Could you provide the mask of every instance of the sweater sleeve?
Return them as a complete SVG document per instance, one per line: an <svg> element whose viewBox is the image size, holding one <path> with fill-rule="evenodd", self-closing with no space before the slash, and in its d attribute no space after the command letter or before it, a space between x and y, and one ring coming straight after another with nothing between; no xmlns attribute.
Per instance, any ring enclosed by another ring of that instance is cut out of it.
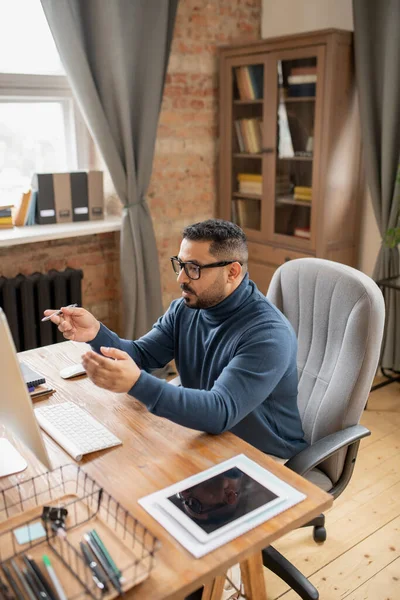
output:
<svg viewBox="0 0 400 600"><path fill-rule="evenodd" d="M184 426L213 434L217 434L230 429L263 402L271 393L287 371L293 350L293 340L287 326L273 326L269 331L269 336L254 329L247 331L239 346L235 355L216 380L211 390L207 391L173 386L142 371L138 380L129 393L144 404L150 412Z"/></svg>
<svg viewBox="0 0 400 600"><path fill-rule="evenodd" d="M135 341L123 339L102 324L97 335L90 343L93 350L100 353L100 347L104 346L117 348L126 352L130 355L139 367L145 371L149 371L163 367L171 361L174 357L174 320L175 316L176 302L173 302L167 312L161 317L158 320L147 334Z"/></svg>

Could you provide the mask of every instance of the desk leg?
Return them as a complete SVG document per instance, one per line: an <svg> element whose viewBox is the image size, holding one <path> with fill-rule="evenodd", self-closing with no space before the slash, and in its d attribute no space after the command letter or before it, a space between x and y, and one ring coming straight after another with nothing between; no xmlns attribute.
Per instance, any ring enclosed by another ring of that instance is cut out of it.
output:
<svg viewBox="0 0 400 600"><path fill-rule="evenodd" d="M263 570L262 556L261 551L254 554L248 559L240 563L241 574L243 583L245 596L247 600L267 600L267 596Z"/></svg>
<svg viewBox="0 0 400 600"><path fill-rule="evenodd" d="M209 584L205 585L203 589L202 600L221 600L224 588L226 578L226 574L218 576Z"/></svg>

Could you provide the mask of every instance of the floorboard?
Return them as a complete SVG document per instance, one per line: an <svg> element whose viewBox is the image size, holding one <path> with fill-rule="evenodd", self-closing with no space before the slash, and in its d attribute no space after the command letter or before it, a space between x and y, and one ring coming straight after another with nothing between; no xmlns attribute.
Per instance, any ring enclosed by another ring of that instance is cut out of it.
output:
<svg viewBox="0 0 400 600"><path fill-rule="evenodd" d="M362 441L352 481L345 491L326 514L327 541L321 545L314 544L311 529L303 529L290 533L276 543L275 547L299 568L316 586L320 593L320 600L400 600L400 384L394 383L370 394L367 411L366 409L360 422L371 430L372 435ZM265 569L265 577L269 600L295 600L299 597L273 574Z"/></svg>

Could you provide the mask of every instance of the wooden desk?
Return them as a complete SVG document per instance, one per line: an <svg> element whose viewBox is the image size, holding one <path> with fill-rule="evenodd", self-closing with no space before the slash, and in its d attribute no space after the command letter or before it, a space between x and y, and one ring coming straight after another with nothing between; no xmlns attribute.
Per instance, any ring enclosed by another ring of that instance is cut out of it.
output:
<svg viewBox="0 0 400 600"><path fill-rule="evenodd" d="M126 508L158 537L162 545L156 556L156 565L149 578L125 596L142 600L181 599L205 583L207 587L202 597L215 600L221 597L222 576L230 566L241 562L248 599L262 600L266 597L260 551L287 532L304 524L332 505L332 497L304 479L230 433L214 436L187 429L150 414L144 406L127 395L113 393L97 388L87 377L76 380L63 380L59 375L59 369L80 361L80 356L88 349L85 344L66 342L22 353L19 357L43 375L57 392L44 401L37 401L35 405L71 400L84 407L101 421L123 441L123 446L89 455L82 461L85 470L111 493ZM137 504L138 499L242 452L308 496L306 500L200 559L195 559L162 527ZM46 444L54 467L74 461L54 442L45 436ZM43 467L35 459L24 473L0 481L0 489L43 471Z"/></svg>

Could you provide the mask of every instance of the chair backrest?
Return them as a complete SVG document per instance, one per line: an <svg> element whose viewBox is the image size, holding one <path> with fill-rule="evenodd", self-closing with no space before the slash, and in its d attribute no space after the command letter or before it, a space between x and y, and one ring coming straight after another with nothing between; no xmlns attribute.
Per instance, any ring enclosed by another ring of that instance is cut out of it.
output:
<svg viewBox="0 0 400 600"><path fill-rule="evenodd" d="M297 365L299 378L298 403L306 440L311 444L327 435L358 423L364 409L378 364L384 325L385 309L382 293L373 280L356 269L335 262L313 258L291 260L278 268L273 277L266 295L290 321L297 335L298 343ZM319 465L335 484L342 472L345 455L345 451Z"/></svg>

